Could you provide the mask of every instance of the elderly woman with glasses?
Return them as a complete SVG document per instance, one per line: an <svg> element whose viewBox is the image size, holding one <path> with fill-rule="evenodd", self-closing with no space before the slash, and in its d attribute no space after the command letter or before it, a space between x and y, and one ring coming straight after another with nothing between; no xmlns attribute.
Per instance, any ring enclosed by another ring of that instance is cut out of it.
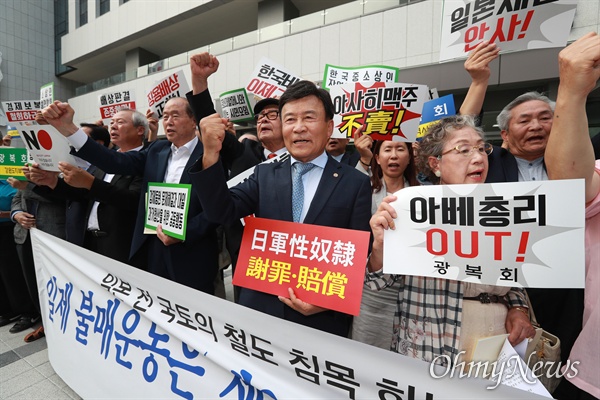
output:
<svg viewBox="0 0 600 400"><path fill-rule="evenodd" d="M395 282L401 285L398 295L391 350L415 358L444 365L460 360L469 362L478 339L505 333L509 334L508 340L515 345L536 333L530 323L523 290L519 289L425 277L383 274L382 270L383 264L383 234L385 229L394 229L394 219L397 215L389 203L396 200L396 196L387 196L371 219L371 225L374 235L373 249L368 266L368 282L373 289L385 288ZM492 146L484 141L482 131L474 125L472 118L464 116L458 116L441 119L421 142L416 160L418 168L435 184L469 184L484 183L488 172L487 155L492 152Z"/></svg>

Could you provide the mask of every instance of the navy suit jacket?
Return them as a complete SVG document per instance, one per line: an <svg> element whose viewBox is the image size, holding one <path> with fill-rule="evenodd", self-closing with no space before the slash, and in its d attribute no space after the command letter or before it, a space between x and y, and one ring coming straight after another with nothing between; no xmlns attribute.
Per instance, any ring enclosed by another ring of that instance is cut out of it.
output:
<svg viewBox="0 0 600 400"><path fill-rule="evenodd" d="M210 292L212 287L212 281L210 277L215 275L218 268L218 250L216 234L216 225L208 221L205 217L198 196L198 192L203 191L203 186L193 185L191 189L185 242L175 244L167 247L171 265L166 267L178 269L171 272L171 278L175 281L200 290ZM88 138L87 143L75 154L108 173L143 176L143 180L138 205L136 223L130 254L131 258L142 248L150 235L144 235L145 205L145 199L149 182L163 182L171 149L171 143L166 140L160 140L153 142L146 148L141 151L120 153L110 150ZM198 160L203 152L202 142L198 142L187 163L179 183L191 184L189 172L190 167ZM210 282L199 282L199 280L210 280Z"/></svg>
<svg viewBox="0 0 600 400"><path fill-rule="evenodd" d="M518 182L518 166L515 157L507 150L498 146L493 146L493 151L488 157L488 165L489 163L488 174L486 179L486 183Z"/></svg>
<svg viewBox="0 0 600 400"><path fill-rule="evenodd" d="M340 163L346 164L354 168L358 163L360 159L360 155L357 150L352 153L346 152L345 152L341 160L340 159Z"/></svg>
<svg viewBox="0 0 600 400"><path fill-rule="evenodd" d="M254 213L257 217L287 221L292 221L292 188L290 159L285 161L258 165L253 174L245 181L229 190L222 172L222 167L218 163L203 171L201 160L190 171L193 184L211 188L211 192L197 192L208 219L223 224L229 224L240 218ZM370 231L369 222L371 215L371 193L370 182L367 176L348 166L340 163L329 157L313 200L303 223L325 226ZM338 335L346 337L351 319L348 315L330 310L306 317L285 305L275 296L247 289L242 289L239 303L268 314Z"/></svg>

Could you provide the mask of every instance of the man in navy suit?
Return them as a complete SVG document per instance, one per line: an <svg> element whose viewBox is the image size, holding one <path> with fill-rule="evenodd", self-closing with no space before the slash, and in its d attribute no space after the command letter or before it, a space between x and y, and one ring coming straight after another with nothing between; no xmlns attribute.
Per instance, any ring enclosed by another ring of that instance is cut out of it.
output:
<svg viewBox="0 0 600 400"><path fill-rule="evenodd" d="M279 110L284 141L291 157L285 161L258 165L250 178L232 189L228 190L219 160L227 120L214 113L200 122L204 146L204 156L190 169L193 185L212 187L211 192L197 192L208 219L226 225L253 212L257 217L289 221L294 221L292 206L292 170L297 168L294 164L310 163L315 165L302 176L304 198L297 222L341 228L369 231L370 209L371 205L370 184L368 178L353 168L337 162L324 151L333 129L333 106L328 92L315 86L312 82L301 81L288 88L279 101ZM292 289L289 290L290 298L279 297L247 289L242 289L239 304L291 321L342 336L347 336L350 319L348 315L309 304L296 297Z"/></svg>
<svg viewBox="0 0 600 400"><path fill-rule="evenodd" d="M159 225L156 235L144 235L145 205L145 198L149 182L190 183L189 169L203 152L202 144L195 135L196 121L186 99L182 98L173 98L168 101L164 109L163 118L163 125L167 140L154 141L143 151L119 153L105 148L95 142L73 124L74 111L69 104L56 101L42 111L47 121L66 137L77 151L76 155L86 160L108 173L143 176L143 180L141 194L139 198L136 223L130 254L130 258L137 257L138 253L145 252L148 257L148 271L157 275L210 294L215 293L213 284L218 268L218 250L215 224L210 223L204 216L196 194L204 188L196 185L192 186L187 222L186 241L167 236Z"/></svg>

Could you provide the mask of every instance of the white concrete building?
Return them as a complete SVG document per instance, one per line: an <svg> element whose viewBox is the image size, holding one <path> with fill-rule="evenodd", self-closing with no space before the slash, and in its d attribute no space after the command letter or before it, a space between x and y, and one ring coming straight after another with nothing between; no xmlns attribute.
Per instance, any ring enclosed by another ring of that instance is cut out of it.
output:
<svg viewBox="0 0 600 400"><path fill-rule="evenodd" d="M145 111L147 107L145 92L159 79L183 67L189 79L188 56L206 50L218 56L221 64L219 71L209 80L211 94L216 98L220 93L245 86L259 59L265 56L309 80L322 81L325 64L356 66L371 64L391 65L400 68L400 81L425 84L437 88L440 94L453 93L457 104L461 102L470 81L461 61L439 64L443 0L180 0L55 0L68 3L68 28L60 43L63 65L70 67L59 79L76 82L75 94L68 99L75 108L77 121L93 121L99 118L98 99L99 93L131 89L135 90L138 109ZM484 126L491 137L497 137L499 131L493 127L498 111L513 98L528 90L544 91L555 97L558 80L557 55L560 49L543 49L504 54L492 64L492 76L485 106ZM575 39L590 31L600 32L600 2L596 0L579 0L569 40ZM600 90L595 90L588 102L589 109L600 109ZM600 115L589 112L593 135L600 130ZM4 69L5 76L0 88L14 77ZM51 0L33 0L13 3L40 4ZM0 96L4 102L14 93L2 91ZM161 72L154 72L159 64Z"/></svg>

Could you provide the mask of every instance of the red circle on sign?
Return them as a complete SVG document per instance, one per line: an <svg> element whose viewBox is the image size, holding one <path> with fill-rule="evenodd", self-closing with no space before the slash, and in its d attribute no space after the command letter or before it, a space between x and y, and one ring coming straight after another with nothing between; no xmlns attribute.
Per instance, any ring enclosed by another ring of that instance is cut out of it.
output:
<svg viewBox="0 0 600 400"><path fill-rule="evenodd" d="M40 130L38 133L38 140L40 144L44 149L49 150L52 148L52 140L49 134L44 130Z"/></svg>

